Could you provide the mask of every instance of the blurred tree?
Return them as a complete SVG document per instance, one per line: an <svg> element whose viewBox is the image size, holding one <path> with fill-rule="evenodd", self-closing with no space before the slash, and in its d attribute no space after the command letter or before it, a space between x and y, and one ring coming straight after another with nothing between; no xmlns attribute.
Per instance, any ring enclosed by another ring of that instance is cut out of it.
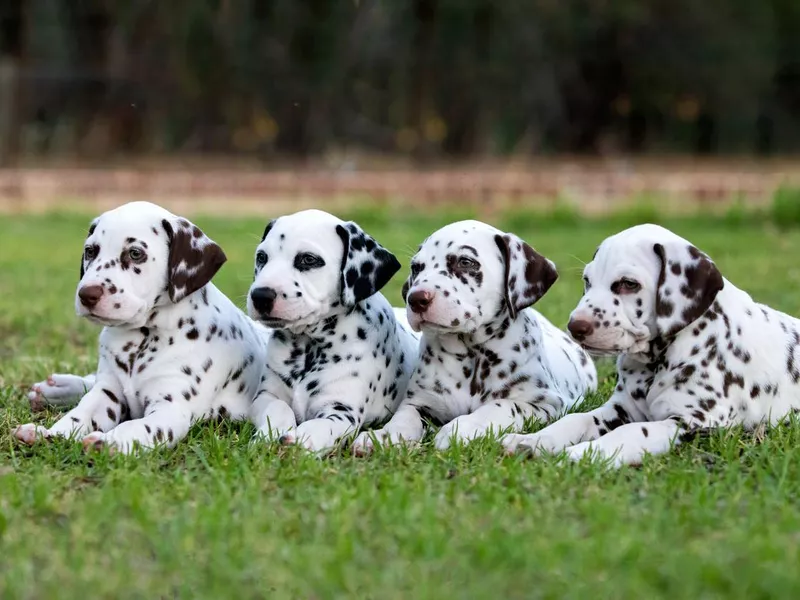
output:
<svg viewBox="0 0 800 600"><path fill-rule="evenodd" d="M524 153L783 152L800 150L800 4L795 0L710 0L702 4L689 0L425 0L172 0L6 0L0 4L4 65L17 64L23 83L11 97L25 94L26 102L3 144L6 156L33 149L22 134L37 128L49 130L42 151L69 152L72 146L56 133L68 124L82 144L104 157L115 152L230 152L299 158L338 149L355 148L427 158ZM23 6L36 18L22 19Z"/></svg>

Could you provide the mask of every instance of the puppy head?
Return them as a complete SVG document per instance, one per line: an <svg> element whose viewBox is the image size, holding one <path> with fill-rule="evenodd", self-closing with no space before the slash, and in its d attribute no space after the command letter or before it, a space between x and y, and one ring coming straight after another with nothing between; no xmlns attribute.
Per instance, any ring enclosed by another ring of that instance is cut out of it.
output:
<svg viewBox="0 0 800 600"><path fill-rule="evenodd" d="M504 233L489 225L476 221L464 221L451 224L435 232L423 242L411 263L411 274L402 288L410 326L417 331L424 329L440 333L474 333L480 326L508 317L515 318L520 311L534 304L550 288L557 278L557 272L553 263L541 255L515 235Z"/></svg>
<svg viewBox="0 0 800 600"><path fill-rule="evenodd" d="M154 307L169 302L176 303L207 284L226 260L225 253L198 228L185 219L177 217L159 206L145 202L132 202L102 214L91 223L81 259L80 278L76 293L75 304L78 315L107 326L139 327L144 325L150 312Z"/></svg>
<svg viewBox="0 0 800 600"><path fill-rule="evenodd" d="M306 210L271 221L266 228L261 242L256 249L254 281L248 295L247 307L251 317L273 328L284 328L298 332L318 322L335 310L350 308L381 290L400 267L396 257L378 243L353 222L345 222L330 214L317 210Z"/></svg>
<svg viewBox="0 0 800 600"><path fill-rule="evenodd" d="M596 354L640 353L648 350L653 339L673 336L703 315L713 303L724 282L722 275L710 259L687 241L662 227L647 224L630 228L604 240L584 272L584 295L571 315L568 328L574 339Z"/></svg>

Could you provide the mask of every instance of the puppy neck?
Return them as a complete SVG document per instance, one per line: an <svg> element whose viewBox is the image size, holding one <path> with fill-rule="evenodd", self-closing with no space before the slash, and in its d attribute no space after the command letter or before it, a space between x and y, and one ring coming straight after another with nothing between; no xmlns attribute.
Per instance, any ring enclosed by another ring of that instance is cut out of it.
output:
<svg viewBox="0 0 800 600"><path fill-rule="evenodd" d="M168 295L164 294L159 297L155 305L150 311L144 326L150 329L167 330L181 329L191 319L196 321L206 315L219 315L223 309L223 304L231 302L217 290L214 284L210 283L175 303L170 301Z"/></svg>

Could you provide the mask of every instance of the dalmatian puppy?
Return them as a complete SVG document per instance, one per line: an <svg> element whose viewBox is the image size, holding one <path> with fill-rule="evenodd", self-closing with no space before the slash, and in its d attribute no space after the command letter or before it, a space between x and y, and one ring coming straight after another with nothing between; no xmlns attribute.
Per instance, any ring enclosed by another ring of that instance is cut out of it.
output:
<svg viewBox="0 0 800 600"><path fill-rule="evenodd" d="M750 429L761 423L777 424L800 408L800 321L757 302L724 278L710 258L686 240L661 227L649 224L630 228L604 240L584 272L585 293L570 317L568 328L572 336L594 354L617 355L618 386L606 404L588 413L568 415L536 434L508 436L503 442L509 450L524 453L565 451L570 458L578 459L591 454L610 460L615 466L640 463L645 454L661 454L695 432L740 424Z"/></svg>
<svg viewBox="0 0 800 600"><path fill-rule="evenodd" d="M530 306L545 294L557 278L556 266L516 236L477 221L464 221L445 226L425 240L411 261L411 273L403 288L409 323L414 330L421 331L420 359L403 402L383 429L363 433L354 441L354 454L368 454L376 443L416 442L423 437L423 418L444 424L434 439L435 447L445 449L455 440L466 442L493 430L521 430L527 417L549 422L580 400L587 391L596 389L597 379L594 364L580 347Z"/></svg>
<svg viewBox="0 0 800 600"><path fill-rule="evenodd" d="M43 438L80 436L86 449L107 446L113 450L129 453L137 447L149 448L161 442L171 447L187 434L192 422L226 415L235 419L246 418L254 395L260 383L270 331L251 321L210 282L227 258L221 248L192 223L148 202L133 202L105 213L91 223L83 251L75 304L78 315L103 326L99 340L99 360L96 374L85 378L67 375L54 375L45 383L47 390L55 389L62 404L83 387L87 390L78 403L49 429L32 423L15 428L14 436L29 445Z"/></svg>
<svg viewBox="0 0 800 600"><path fill-rule="evenodd" d="M379 291L401 267L396 258L353 222L345 222L320 210L307 210L269 222L255 254L255 276L246 301L249 315L275 331L268 347L265 373L253 405L252 420L258 429L258 439L277 439L284 444L297 444L320 455L330 452L351 432L356 432L360 427L388 419L404 396L418 354L418 339Z"/></svg>

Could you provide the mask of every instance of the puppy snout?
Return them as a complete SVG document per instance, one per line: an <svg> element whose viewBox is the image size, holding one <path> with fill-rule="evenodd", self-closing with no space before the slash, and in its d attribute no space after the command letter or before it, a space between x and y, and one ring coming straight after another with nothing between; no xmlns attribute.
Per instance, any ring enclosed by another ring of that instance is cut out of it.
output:
<svg viewBox="0 0 800 600"><path fill-rule="evenodd" d="M425 290L419 290L411 293L407 296L407 303L413 312L419 314L423 313L428 309L434 298L434 294L432 292Z"/></svg>
<svg viewBox="0 0 800 600"><path fill-rule="evenodd" d="M89 286L84 286L79 289L78 294L81 304L87 308L92 308L97 305L104 293L103 287L99 285L87 285Z"/></svg>
<svg viewBox="0 0 800 600"><path fill-rule="evenodd" d="M277 291L272 288L266 287L262 287L251 290L250 294L251 300L254 308L260 313L269 315L273 308L275 299L277 298Z"/></svg>
<svg viewBox="0 0 800 600"><path fill-rule="evenodd" d="M584 340L584 339L592 334L594 330L592 322L588 320L579 318L570 320L568 324L568 329L573 338L578 341Z"/></svg>

